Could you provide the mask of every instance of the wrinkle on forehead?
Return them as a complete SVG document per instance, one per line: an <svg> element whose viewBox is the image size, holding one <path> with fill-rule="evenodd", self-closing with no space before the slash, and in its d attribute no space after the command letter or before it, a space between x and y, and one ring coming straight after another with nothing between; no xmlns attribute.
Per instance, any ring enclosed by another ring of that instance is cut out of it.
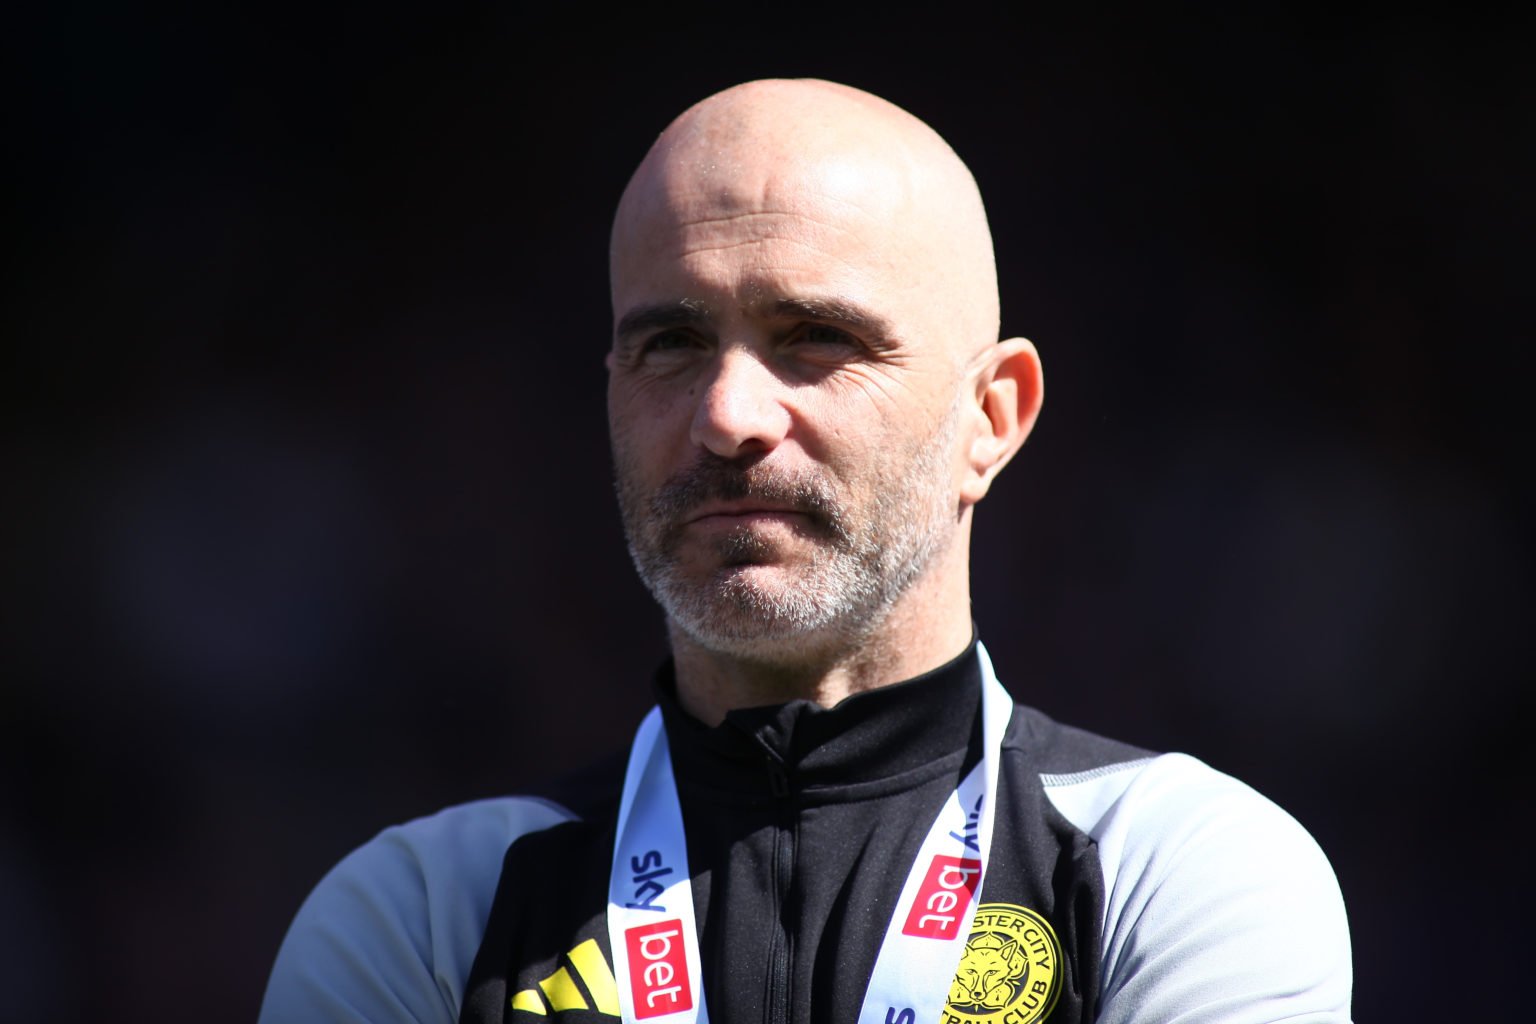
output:
<svg viewBox="0 0 1536 1024"><path fill-rule="evenodd" d="M929 300L950 306L958 342L969 350L997 339L996 274L985 213L970 172L942 139L915 117L881 99L844 86L814 81L752 81L709 98L684 113L660 136L626 187L613 227L611 261L616 295L628 261L672 258L716 244L754 218L753 231L794 234L796 238L857 238L856 252L875 266L901 266L906 287L920 281L933 290Z"/></svg>
<svg viewBox="0 0 1536 1024"><path fill-rule="evenodd" d="M827 210L802 202L798 210L772 209L723 213L708 206L692 213L670 208L667 216L654 217L637 236L629 250L645 259L679 261L693 254L732 248L759 248L769 250L781 257L794 254L808 263L840 262L852 258L868 265L880 265L885 259L878 227L881 222L876 214L849 206Z"/></svg>

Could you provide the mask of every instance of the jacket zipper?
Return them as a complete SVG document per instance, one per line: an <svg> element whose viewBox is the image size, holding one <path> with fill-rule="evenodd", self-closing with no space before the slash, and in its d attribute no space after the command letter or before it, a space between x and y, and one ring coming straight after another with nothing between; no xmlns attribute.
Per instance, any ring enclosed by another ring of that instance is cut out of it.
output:
<svg viewBox="0 0 1536 1024"><path fill-rule="evenodd" d="M793 876L794 846L794 817L787 775L783 766L775 760L769 760L768 767L771 792L778 801L779 821L776 827L773 860L774 879L773 936L770 946L769 969L763 1019L769 1024L788 1024L790 1012L790 935L784 919L784 910Z"/></svg>

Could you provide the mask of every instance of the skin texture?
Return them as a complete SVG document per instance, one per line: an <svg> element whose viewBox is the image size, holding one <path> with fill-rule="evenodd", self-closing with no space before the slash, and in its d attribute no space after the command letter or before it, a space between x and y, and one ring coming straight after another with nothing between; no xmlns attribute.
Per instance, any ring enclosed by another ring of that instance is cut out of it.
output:
<svg viewBox="0 0 1536 1024"><path fill-rule="evenodd" d="M850 694L912 677L955 657L970 640L968 553L972 509L1028 434L1044 396L1038 355L1026 339L999 341L996 277L985 214L971 174L937 134L901 109L858 90L819 81L762 81L718 93L682 114L659 138L626 188L614 224L610 262L615 330L609 365L609 415L621 512L637 568L666 611L682 703L703 722L717 723L728 709L805 698L830 706Z"/></svg>

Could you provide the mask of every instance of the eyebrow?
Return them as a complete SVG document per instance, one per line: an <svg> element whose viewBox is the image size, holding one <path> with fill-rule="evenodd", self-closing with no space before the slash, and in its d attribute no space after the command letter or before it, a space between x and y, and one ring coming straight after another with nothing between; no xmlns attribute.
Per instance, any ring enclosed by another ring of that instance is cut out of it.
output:
<svg viewBox="0 0 1536 1024"><path fill-rule="evenodd" d="M798 319L841 325L859 334L878 350L892 344L896 331L891 321L849 300L833 296L823 297L788 297L758 304L759 314L779 319ZM698 299L684 298L679 300L636 307L623 315L615 327L615 340L627 344L635 335L684 327L702 327L714 319L714 312L708 304Z"/></svg>
<svg viewBox="0 0 1536 1024"><path fill-rule="evenodd" d="M643 332L687 326L698 326L708 321L712 315L708 305L693 299L682 299L678 301L638 307L624 314L616 324L615 335L621 339Z"/></svg>
<svg viewBox="0 0 1536 1024"><path fill-rule="evenodd" d="M846 326L869 338L876 340L890 338L895 330L889 320L850 301L833 297L823 298L785 298L773 302L769 308L774 316L785 318L793 317Z"/></svg>

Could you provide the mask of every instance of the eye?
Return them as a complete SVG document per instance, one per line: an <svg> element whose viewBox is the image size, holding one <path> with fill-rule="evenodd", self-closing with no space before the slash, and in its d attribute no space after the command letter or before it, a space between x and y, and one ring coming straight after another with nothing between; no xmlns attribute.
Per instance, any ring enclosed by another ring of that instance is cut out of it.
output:
<svg viewBox="0 0 1536 1024"><path fill-rule="evenodd" d="M795 340L800 344L818 347L834 347L842 349L858 349L862 346L857 338L843 329L825 324L810 323L805 325L798 333Z"/></svg>
<svg viewBox="0 0 1536 1024"><path fill-rule="evenodd" d="M671 352L695 348L700 345L699 339L688 332L679 330L666 330L653 335L646 339L642 346L643 351L647 353Z"/></svg>
<svg viewBox="0 0 1536 1024"><path fill-rule="evenodd" d="M678 348L687 348L696 343L689 334L678 330L665 330L645 339L645 351L650 352L672 352Z"/></svg>

